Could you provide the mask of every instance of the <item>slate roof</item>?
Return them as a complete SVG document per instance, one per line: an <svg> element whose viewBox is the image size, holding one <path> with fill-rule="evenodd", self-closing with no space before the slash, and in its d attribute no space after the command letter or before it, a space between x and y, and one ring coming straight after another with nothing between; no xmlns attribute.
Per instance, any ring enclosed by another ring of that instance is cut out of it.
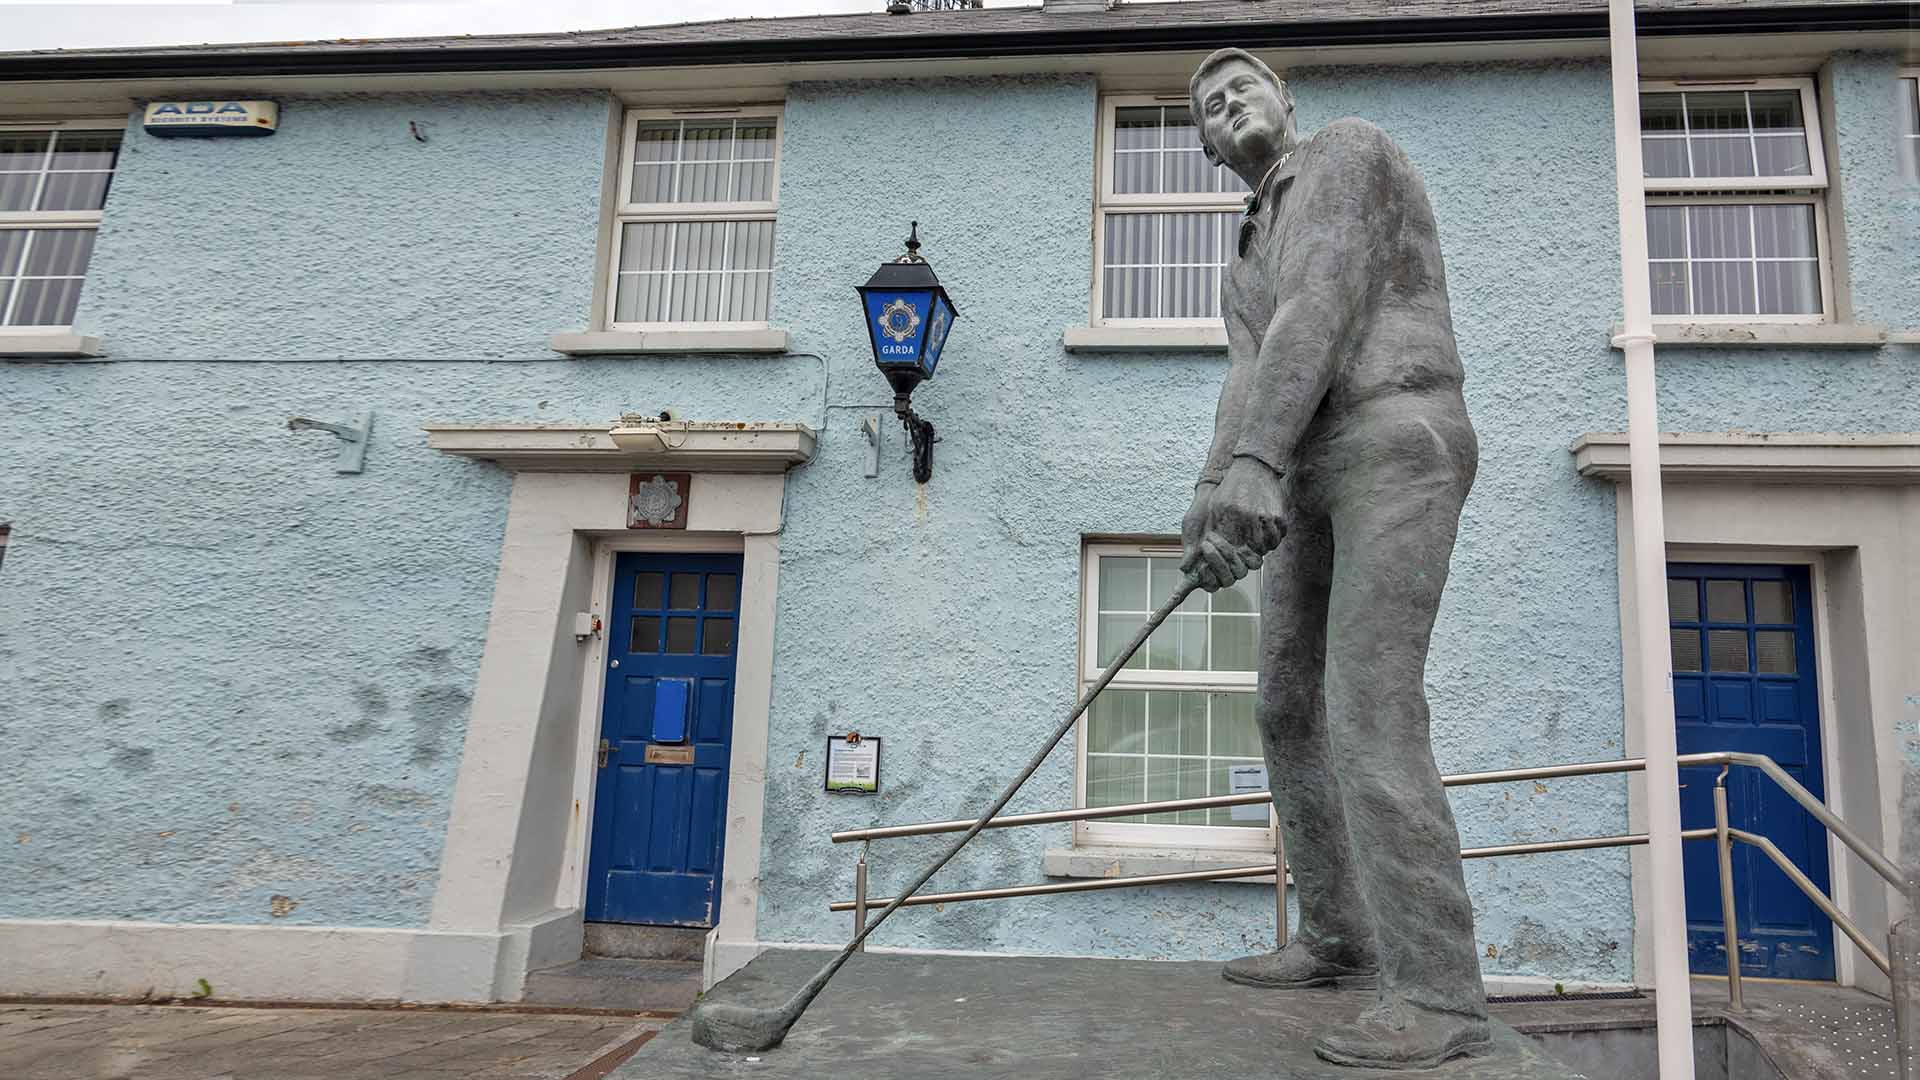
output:
<svg viewBox="0 0 1920 1080"><path fill-rule="evenodd" d="M1036 6L888 15L878 0L872 13L738 19L562 33L280 42L0 53L0 78L125 77L134 75L357 73L412 71L575 69L634 65L1063 54L1105 51L1196 49L1234 43L1251 47L1516 40L1605 36L1606 0L1194 0L1185 3L1121 2L1106 10L1048 11ZM1904 3L1851 3L1838 0L1636 0L1642 35L1908 28L1913 7Z"/></svg>

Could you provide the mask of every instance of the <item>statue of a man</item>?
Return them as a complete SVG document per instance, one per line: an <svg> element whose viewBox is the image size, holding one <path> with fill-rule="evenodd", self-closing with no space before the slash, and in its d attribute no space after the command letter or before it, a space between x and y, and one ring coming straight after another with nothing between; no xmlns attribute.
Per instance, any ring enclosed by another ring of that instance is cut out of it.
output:
<svg viewBox="0 0 1920 1080"><path fill-rule="evenodd" d="M1229 962L1227 979L1266 988L1379 987L1378 1002L1355 1022L1324 1034L1314 1049L1329 1062L1387 1068L1421 1068L1485 1049L1490 1038L1457 831L1432 755L1423 672L1459 519L1477 464L1477 440L1467 415L1434 216L1416 168L1380 129L1359 119L1340 119L1301 143L1288 87L1265 64L1241 50L1225 49L1208 56L1192 77L1191 106L1205 149L1253 188L1222 293L1231 363L1217 409L1215 437L1183 527L1186 569L1213 590L1266 563L1259 721L1271 783L1302 910L1297 934L1283 950Z"/></svg>

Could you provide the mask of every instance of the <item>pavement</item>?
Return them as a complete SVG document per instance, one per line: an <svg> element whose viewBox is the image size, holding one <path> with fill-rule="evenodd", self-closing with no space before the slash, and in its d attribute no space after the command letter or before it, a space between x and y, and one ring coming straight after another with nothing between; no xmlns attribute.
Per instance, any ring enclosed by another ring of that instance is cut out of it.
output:
<svg viewBox="0 0 1920 1080"><path fill-rule="evenodd" d="M599 1080L655 1035L673 1015L663 1012L642 1016L563 1012L532 1012L503 1008L467 1009L397 1008L387 1009L0 1003L0 1076L10 1080L543 1080Z"/></svg>
<svg viewBox="0 0 1920 1080"><path fill-rule="evenodd" d="M1313 1041L1327 1026L1354 1018L1375 1000L1373 993L1287 993L1252 989L1225 982L1218 963L876 953L856 953L777 1048L758 1054L717 1053L692 1044L687 1017L675 1021L612 1075L611 1080L689 1080L748 1076L774 1080L1060 1080L1196 1080L1225 1077L1259 1077L1263 1080L1402 1080L1412 1074L1329 1065L1313 1055ZM1495 1020L1492 1051L1417 1074L1425 1080L1617 1080L1620 1074L1586 1073L1555 1060L1534 1041ZM814 972L830 954L808 950L770 950L712 989L707 998L763 1007L779 1003Z"/></svg>

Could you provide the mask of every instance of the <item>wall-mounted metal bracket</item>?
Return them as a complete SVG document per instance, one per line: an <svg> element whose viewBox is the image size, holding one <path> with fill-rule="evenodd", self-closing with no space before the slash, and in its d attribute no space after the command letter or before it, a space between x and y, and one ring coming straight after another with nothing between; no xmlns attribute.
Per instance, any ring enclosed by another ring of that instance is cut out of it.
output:
<svg viewBox="0 0 1920 1080"><path fill-rule="evenodd" d="M878 414L862 417L861 428L867 439L867 447L865 461L865 476L869 478L877 477L879 473L880 437L880 423Z"/></svg>
<svg viewBox="0 0 1920 1080"><path fill-rule="evenodd" d="M331 432L341 441L335 468L338 474L357 474L362 472L373 419L373 411L367 410L360 414L358 427L313 420L305 417L290 417L286 423L290 431L317 430Z"/></svg>

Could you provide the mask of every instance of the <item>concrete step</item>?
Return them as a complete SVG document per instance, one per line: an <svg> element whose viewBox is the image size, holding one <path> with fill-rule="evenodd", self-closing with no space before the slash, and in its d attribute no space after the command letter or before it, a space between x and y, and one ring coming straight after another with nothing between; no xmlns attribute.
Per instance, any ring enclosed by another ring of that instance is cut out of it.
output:
<svg viewBox="0 0 1920 1080"><path fill-rule="evenodd" d="M566 965L528 973L523 1001L530 1004L623 1010L681 1012L690 1007L701 989L702 965L694 962L587 957Z"/></svg>
<svg viewBox="0 0 1920 1080"><path fill-rule="evenodd" d="M708 931L704 929L587 922L585 926L585 954L591 956L700 962L704 956L704 941Z"/></svg>

